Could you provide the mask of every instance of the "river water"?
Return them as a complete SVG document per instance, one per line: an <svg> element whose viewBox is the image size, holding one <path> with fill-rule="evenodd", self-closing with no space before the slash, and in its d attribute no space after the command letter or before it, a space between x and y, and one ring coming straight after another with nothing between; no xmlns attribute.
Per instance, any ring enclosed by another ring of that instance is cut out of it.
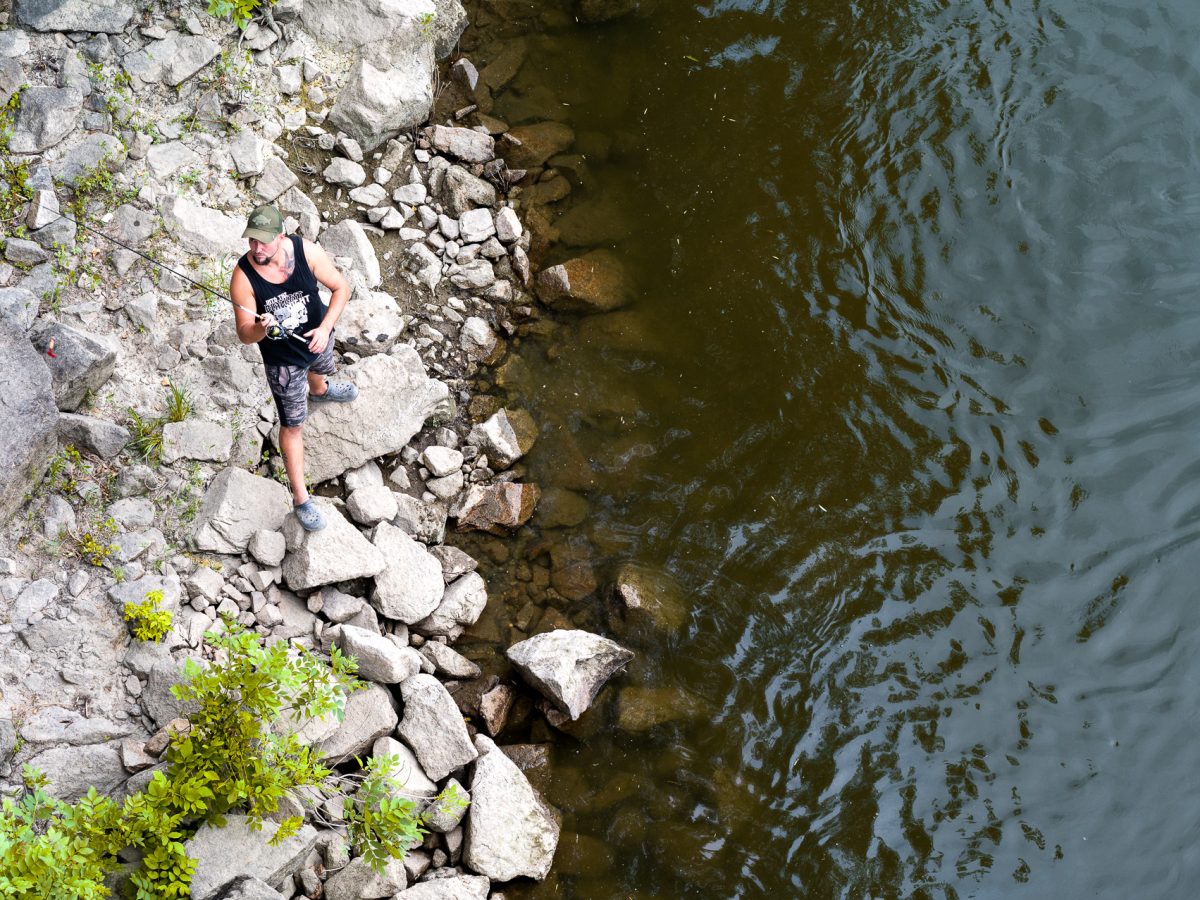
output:
<svg viewBox="0 0 1200 900"><path fill-rule="evenodd" d="M1192 1L879 0L664 0L643 14L600 25L579 23L566 0L486 0L462 46L482 65L521 33L529 53L492 113L513 125L552 118L575 128L578 158L559 161L574 190L547 208L552 219L579 209L548 262L604 245L619 253L637 284L634 301L617 315L545 319L546 340L524 337L506 377L510 400L535 412L544 434L528 465L543 486L568 485L589 507L570 539L594 557L600 590L564 611L572 620L605 623L604 587L627 561L665 571L681 585L688 613L680 629L622 634L639 659L602 694L603 728L558 744L550 799L564 811L565 836L553 877L512 896L547 898L795 898L1194 897L1200 870L1200 614L1197 553L1200 536L1200 261L1195 246L1200 214L1200 5ZM617 697L638 685L670 692L659 725L633 730L617 728ZM592 485L565 478L567 449L590 462Z"/></svg>

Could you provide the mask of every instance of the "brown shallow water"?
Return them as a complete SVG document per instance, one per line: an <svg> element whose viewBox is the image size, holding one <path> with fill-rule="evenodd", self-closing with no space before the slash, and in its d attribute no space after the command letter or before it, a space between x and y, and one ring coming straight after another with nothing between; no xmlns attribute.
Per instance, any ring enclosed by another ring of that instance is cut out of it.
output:
<svg viewBox="0 0 1200 900"><path fill-rule="evenodd" d="M587 503L580 525L537 529L493 553L497 603L479 639L508 639L541 615L521 605L543 587L536 561L550 559L565 584L595 568L596 593L555 606L567 622L615 630L602 596L617 566L634 561L678 581L688 610L681 628L620 633L640 655L628 674L610 686L580 741L559 739L549 798L565 812L565 835L552 879L510 893L539 898L807 897L1194 897L1200 868L1198 539L1200 535L1200 296L1195 234L1200 214L1200 7L1192 2L811 2L756 0L660 1L650 13L604 25L577 24L565 1L476 3L464 49L482 64L522 34L529 52L493 112L512 125L552 118L576 129L575 158L557 161L573 191L548 209L563 233L552 260L598 244L619 252L638 282L635 300L617 316L563 317L524 337L502 376L510 401L532 409L544 430L529 463L531 477ZM637 731L617 728L621 691L653 687L662 721ZM533 716L517 738L545 738Z"/></svg>

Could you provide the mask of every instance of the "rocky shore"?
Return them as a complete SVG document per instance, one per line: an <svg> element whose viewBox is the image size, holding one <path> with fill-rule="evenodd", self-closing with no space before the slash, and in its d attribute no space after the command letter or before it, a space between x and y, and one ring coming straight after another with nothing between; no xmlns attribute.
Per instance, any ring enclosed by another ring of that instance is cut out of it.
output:
<svg viewBox="0 0 1200 900"><path fill-rule="evenodd" d="M504 742L507 719L522 695L539 697L540 714L557 727L578 719L633 655L609 638L549 621L505 652L520 682L489 678L452 644L485 614L490 592L471 555L443 542L449 529L507 537L528 522L541 496L520 465L539 435L533 416L472 394L472 378L501 359L520 324L537 320L539 308L608 310L623 304L628 292L618 261L602 250L541 268L550 234L546 221L529 217L509 190L571 144L555 122L510 128L486 112L519 63L502 57L481 70L453 50L468 20L457 0L365 4L343 0L281 0L242 32L195 4L18 0L0 37L0 94L10 99L0 207L6 226L0 277L0 355L4 359L0 486L0 791L15 794L26 763L46 773L50 793L69 802L95 788L118 798L146 785L187 711L171 692L187 660L212 661L207 635L234 620L265 639L354 657L369 688L349 695L343 719L309 723L300 734L331 765L351 770L372 756L396 755L406 763L395 793L427 803L451 783L470 801L459 811L429 810L429 838L378 874L352 853L343 827L311 798L295 797L290 808L306 825L277 846L237 815L188 839L196 898L495 898L513 880L546 878L560 837L560 818L529 781L545 768L545 746ZM293 518L277 452L275 416L256 348L239 345L227 303L194 282L224 293L248 210L266 201L279 205L292 229L325 247L354 286L336 333L340 372L360 388L355 404L313 407L306 429L307 470L330 525L310 535ZM172 625L162 642L134 640L121 611L156 594ZM631 616L662 617L655 592L630 575L617 594Z"/></svg>

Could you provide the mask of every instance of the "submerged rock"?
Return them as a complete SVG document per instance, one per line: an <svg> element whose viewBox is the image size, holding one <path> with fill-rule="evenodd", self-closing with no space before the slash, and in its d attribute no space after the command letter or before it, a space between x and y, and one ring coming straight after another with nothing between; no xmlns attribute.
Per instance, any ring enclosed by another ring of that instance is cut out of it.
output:
<svg viewBox="0 0 1200 900"><path fill-rule="evenodd" d="M643 732L667 722L698 719L706 715L707 707L702 699L684 689L667 686L650 687L628 686L621 690L618 705L618 728L630 732Z"/></svg>
<svg viewBox="0 0 1200 900"><path fill-rule="evenodd" d="M537 293L542 302L551 308L583 312L596 312L609 311L625 305L629 299L630 289L623 264L616 255L606 250L598 250L541 271L536 278Z"/></svg>
<svg viewBox="0 0 1200 900"><path fill-rule="evenodd" d="M468 442L480 448L487 456L492 468L499 470L508 468L530 450L536 441L538 434L538 429L531 415L526 410L505 408L498 411L484 422L473 427L468 437Z"/></svg>
<svg viewBox="0 0 1200 900"><path fill-rule="evenodd" d="M625 564L616 575L613 591L628 627L638 630L649 628L664 632L678 631L686 623L688 608L684 600L682 588L669 576L662 572L644 566Z"/></svg>
<svg viewBox="0 0 1200 900"><path fill-rule="evenodd" d="M532 484L503 482L489 485L472 485L463 499L458 517L458 531L479 530L499 536L506 536L525 524L533 514L540 495L539 487Z"/></svg>
<svg viewBox="0 0 1200 900"><path fill-rule="evenodd" d="M557 630L535 636L512 646L506 652L507 657L530 684L572 719L578 719L589 707L604 684L633 658L635 654L611 640L582 630Z"/></svg>

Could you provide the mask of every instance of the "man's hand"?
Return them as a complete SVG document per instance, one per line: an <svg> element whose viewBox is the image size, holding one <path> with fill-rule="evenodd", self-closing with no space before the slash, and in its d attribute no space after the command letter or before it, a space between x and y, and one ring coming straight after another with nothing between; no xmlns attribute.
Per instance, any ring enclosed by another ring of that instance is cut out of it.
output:
<svg viewBox="0 0 1200 900"><path fill-rule="evenodd" d="M310 351L318 354L324 352L329 342L331 330L323 326L319 327L310 331L305 333L304 337L310 338L308 345Z"/></svg>

